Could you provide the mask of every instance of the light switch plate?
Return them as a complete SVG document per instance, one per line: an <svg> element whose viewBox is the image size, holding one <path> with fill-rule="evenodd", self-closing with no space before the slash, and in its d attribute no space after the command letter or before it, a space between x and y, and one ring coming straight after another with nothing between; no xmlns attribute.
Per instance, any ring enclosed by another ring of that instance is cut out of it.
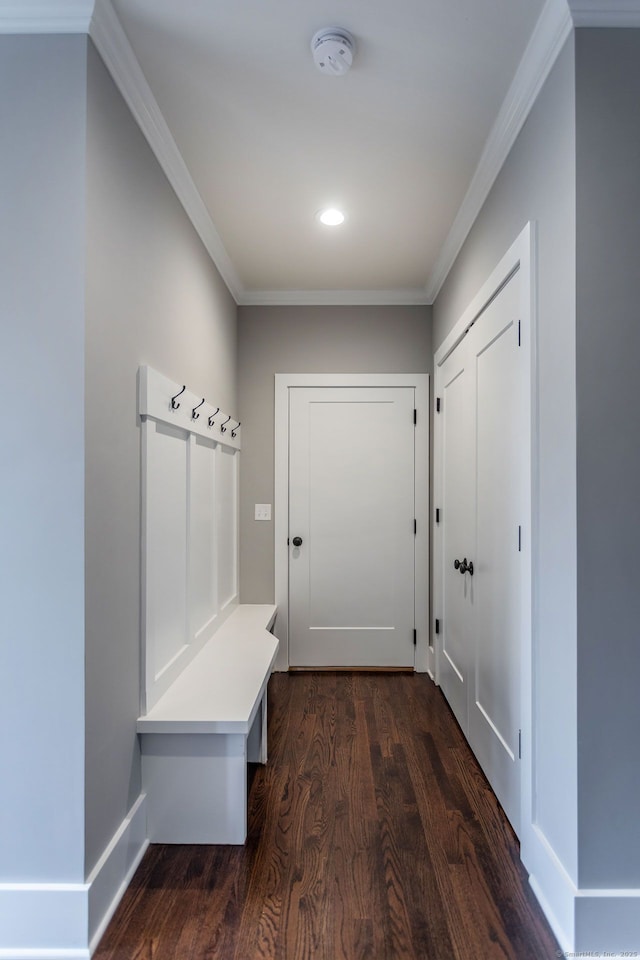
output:
<svg viewBox="0 0 640 960"><path fill-rule="evenodd" d="M254 517L256 521L271 521L271 504L255 504L255 517Z"/></svg>

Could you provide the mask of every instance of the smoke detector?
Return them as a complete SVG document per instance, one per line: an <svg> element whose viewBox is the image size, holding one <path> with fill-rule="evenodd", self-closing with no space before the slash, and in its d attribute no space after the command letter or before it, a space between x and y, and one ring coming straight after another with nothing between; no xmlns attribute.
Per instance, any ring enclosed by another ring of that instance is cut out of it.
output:
<svg viewBox="0 0 640 960"><path fill-rule="evenodd" d="M341 76L347 73L352 64L354 47L354 38L349 32L342 28L333 27L322 29L316 32L311 42L311 48L315 64L321 73L331 76Z"/></svg>

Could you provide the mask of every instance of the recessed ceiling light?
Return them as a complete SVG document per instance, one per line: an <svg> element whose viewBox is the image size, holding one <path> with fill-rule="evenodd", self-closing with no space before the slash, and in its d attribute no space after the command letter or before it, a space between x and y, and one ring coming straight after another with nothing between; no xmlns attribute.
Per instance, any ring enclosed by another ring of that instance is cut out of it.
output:
<svg viewBox="0 0 640 960"><path fill-rule="evenodd" d="M319 212L317 216L321 223L327 226L337 226L343 223L345 219L345 215L339 210L335 208L328 208Z"/></svg>

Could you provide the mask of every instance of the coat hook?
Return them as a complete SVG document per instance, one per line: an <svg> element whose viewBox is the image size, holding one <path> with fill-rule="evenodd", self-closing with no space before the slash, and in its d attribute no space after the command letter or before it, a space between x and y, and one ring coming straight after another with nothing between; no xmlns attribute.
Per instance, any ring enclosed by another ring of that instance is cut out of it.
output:
<svg viewBox="0 0 640 960"><path fill-rule="evenodd" d="M219 406L210 417L209 415L208 422L208 426L211 427L214 425L214 419L215 417L218 413L220 409Z"/></svg>
<svg viewBox="0 0 640 960"><path fill-rule="evenodd" d="M174 396L171 399L171 409L176 410L180 407L180 403L177 403L176 400L186 389L186 385L183 385L182 389Z"/></svg>
<svg viewBox="0 0 640 960"><path fill-rule="evenodd" d="M192 420L196 420L199 418L200 414L196 412L205 402L205 398L203 398L201 402L195 406L192 410Z"/></svg>
<svg viewBox="0 0 640 960"><path fill-rule="evenodd" d="M225 424L229 422L232 419L231 416L228 416L221 426L221 433L225 433L226 432L226 428Z"/></svg>
<svg viewBox="0 0 640 960"><path fill-rule="evenodd" d="M241 425L241 422L239 421L236 427L232 430L231 435L232 438L236 438L237 432Z"/></svg>

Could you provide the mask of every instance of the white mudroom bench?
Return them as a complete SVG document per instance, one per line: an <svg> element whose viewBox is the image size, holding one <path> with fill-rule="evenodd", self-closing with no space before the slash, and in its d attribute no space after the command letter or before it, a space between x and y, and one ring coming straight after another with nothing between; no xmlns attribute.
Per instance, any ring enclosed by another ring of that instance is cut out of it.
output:
<svg viewBox="0 0 640 960"><path fill-rule="evenodd" d="M275 619L276 606L240 604L233 612L145 716L138 718L137 727L141 742L143 787L147 798L147 826L149 841L159 843L240 844L245 842L247 829L247 763L267 761L267 686L278 649L278 640L270 631Z"/></svg>

